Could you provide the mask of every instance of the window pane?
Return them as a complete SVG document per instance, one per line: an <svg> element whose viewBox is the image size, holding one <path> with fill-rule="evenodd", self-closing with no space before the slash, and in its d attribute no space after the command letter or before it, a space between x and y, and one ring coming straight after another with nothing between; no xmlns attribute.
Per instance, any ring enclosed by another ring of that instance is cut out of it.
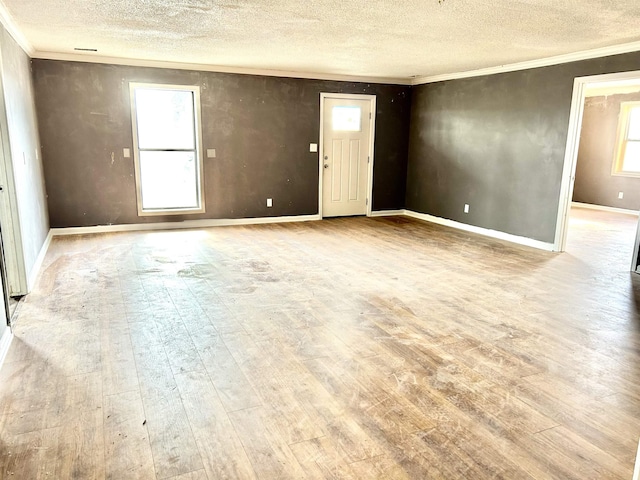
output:
<svg viewBox="0 0 640 480"><path fill-rule="evenodd" d="M622 170L626 172L636 172L640 173L640 142L632 141L628 141L626 147L625 152L625 156L623 160Z"/></svg>
<svg viewBox="0 0 640 480"><path fill-rule="evenodd" d="M640 140L640 107L636 107L631 109L629 117L628 140Z"/></svg>
<svg viewBox="0 0 640 480"><path fill-rule="evenodd" d="M192 91L150 89L136 88L135 94L139 149L195 149L194 120L194 100Z"/></svg>
<svg viewBox="0 0 640 480"><path fill-rule="evenodd" d="M352 106L337 106L332 108L332 127L334 131L361 131L361 111L360 107Z"/></svg>
<svg viewBox="0 0 640 480"><path fill-rule="evenodd" d="M140 158L142 209L182 208L199 208L195 152L160 152L140 151Z"/></svg>

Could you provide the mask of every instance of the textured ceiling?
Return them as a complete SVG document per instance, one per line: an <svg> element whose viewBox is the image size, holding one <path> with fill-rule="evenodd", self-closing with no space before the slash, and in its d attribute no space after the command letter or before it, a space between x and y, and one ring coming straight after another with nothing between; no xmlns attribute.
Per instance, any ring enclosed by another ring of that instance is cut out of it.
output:
<svg viewBox="0 0 640 480"><path fill-rule="evenodd" d="M640 2L635 0L406 0L129 0L0 0L20 31L37 53L74 53L74 47L98 49L94 55L135 59L203 64L239 68L263 69L338 75L397 78L437 75L497 66L632 42L640 41Z"/></svg>

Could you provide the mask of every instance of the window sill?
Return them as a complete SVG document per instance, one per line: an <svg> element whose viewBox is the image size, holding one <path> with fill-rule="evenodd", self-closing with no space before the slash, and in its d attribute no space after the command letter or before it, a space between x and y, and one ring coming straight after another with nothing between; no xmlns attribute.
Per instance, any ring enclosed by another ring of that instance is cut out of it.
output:
<svg viewBox="0 0 640 480"><path fill-rule="evenodd" d="M640 178L640 172L612 172L612 176L622 177L639 178Z"/></svg>
<svg viewBox="0 0 640 480"><path fill-rule="evenodd" d="M157 216L180 215L185 215L198 214L205 213L205 207L196 209L190 208L186 209L182 209L144 210L138 210L138 216Z"/></svg>

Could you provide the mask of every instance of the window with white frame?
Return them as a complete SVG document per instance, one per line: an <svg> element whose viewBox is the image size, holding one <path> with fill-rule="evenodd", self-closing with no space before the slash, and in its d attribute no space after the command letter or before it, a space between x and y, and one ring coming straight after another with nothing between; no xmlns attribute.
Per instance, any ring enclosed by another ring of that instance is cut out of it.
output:
<svg viewBox="0 0 640 480"><path fill-rule="evenodd" d="M138 215L179 214L204 212L202 180L202 164L200 142L200 102L198 86L184 86L130 83L130 87L138 209Z"/></svg>
<svg viewBox="0 0 640 480"><path fill-rule="evenodd" d="M623 102L621 106L618 129L618 136L616 148L616 154L614 158L613 175L640 176L640 102Z"/></svg>

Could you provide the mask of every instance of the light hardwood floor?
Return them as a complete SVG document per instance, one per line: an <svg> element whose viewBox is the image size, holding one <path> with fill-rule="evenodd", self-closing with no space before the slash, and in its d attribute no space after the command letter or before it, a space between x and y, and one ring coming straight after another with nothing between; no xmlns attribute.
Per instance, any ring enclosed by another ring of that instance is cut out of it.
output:
<svg viewBox="0 0 640 480"><path fill-rule="evenodd" d="M287 478L404 479L631 479L640 429L640 276L628 272L636 221L634 217L574 209L567 253L558 256L404 218L348 218L309 223L54 238L35 291L23 300L15 326L15 339L0 375L0 478L25 479L283 479Z"/></svg>

